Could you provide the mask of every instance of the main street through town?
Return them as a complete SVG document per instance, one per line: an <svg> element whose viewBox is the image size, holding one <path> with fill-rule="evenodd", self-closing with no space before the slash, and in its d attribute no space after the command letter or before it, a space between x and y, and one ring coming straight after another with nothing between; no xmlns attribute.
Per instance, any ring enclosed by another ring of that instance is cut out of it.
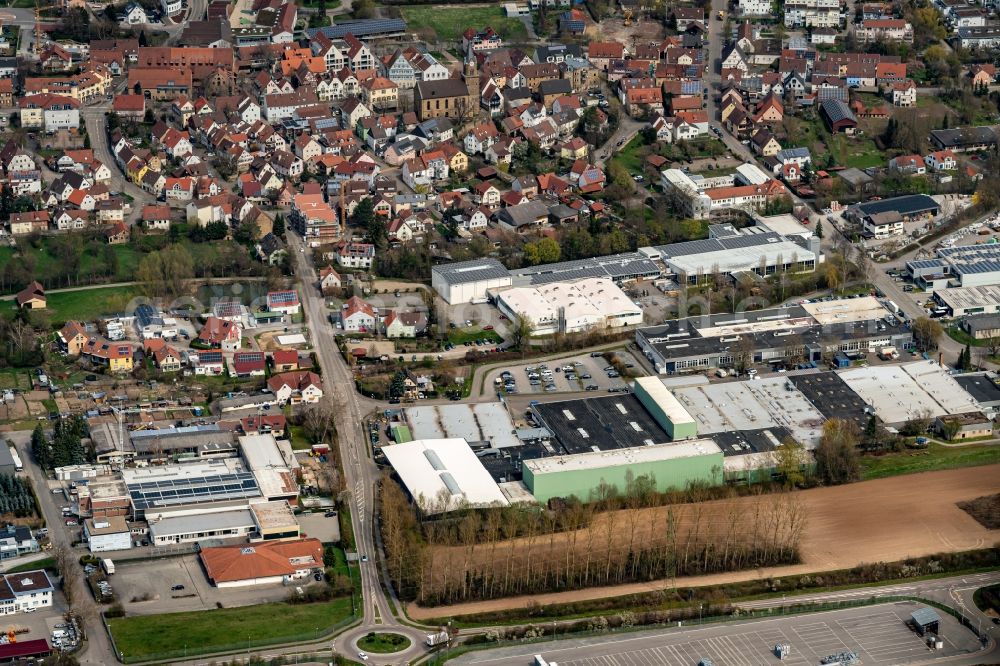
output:
<svg viewBox="0 0 1000 666"><path fill-rule="evenodd" d="M353 375L339 351L324 299L318 288L318 277L302 239L289 232L289 247L295 257L303 305L309 324L309 329L327 390L324 399L332 409L336 419L337 437L344 475L347 502L351 512L358 556L368 561L360 561L362 604L360 625L337 638L338 650L349 656L357 653L356 641L370 631L388 630L407 635L411 640L411 646L407 651L383 657L371 655L372 663L399 663L400 659L411 658L422 652L425 633L401 624L394 614L394 608L399 608L399 601L394 598L390 604L387 591L380 582L380 574L388 580L379 552L375 504L375 488L379 475L378 469L371 457L364 425L365 416L379 408L379 403L361 397L356 390Z"/></svg>

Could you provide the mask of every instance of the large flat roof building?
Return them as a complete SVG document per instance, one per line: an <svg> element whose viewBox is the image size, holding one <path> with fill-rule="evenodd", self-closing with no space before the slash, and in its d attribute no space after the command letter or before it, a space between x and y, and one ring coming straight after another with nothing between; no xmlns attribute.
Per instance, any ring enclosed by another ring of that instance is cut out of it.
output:
<svg viewBox="0 0 1000 666"><path fill-rule="evenodd" d="M552 498L574 496L584 501L589 500L602 484L616 487L619 493L626 492L630 478L648 475L660 491L683 488L693 481L715 484L721 482L724 458L720 447L710 439L660 444L608 451L600 451L528 460L523 462L524 482L538 502L547 502Z"/></svg>
<svg viewBox="0 0 1000 666"><path fill-rule="evenodd" d="M478 507L508 504L508 500L465 440L457 438L417 440L383 447L382 451L421 510L429 514L441 513L465 507Z"/></svg>
<svg viewBox="0 0 1000 666"><path fill-rule="evenodd" d="M779 272L805 272L814 270L819 256L819 239L806 240L800 237L790 238L758 227L736 230L726 225L713 225L720 230L717 236L702 240L690 241L639 249L643 254L663 262L681 283L696 284L715 275L732 276L737 273L748 272L764 277Z"/></svg>
<svg viewBox="0 0 1000 666"><path fill-rule="evenodd" d="M872 296L808 305L796 305L780 308L708 315L672 320L660 326L636 330L636 342L659 374L673 374L735 367L741 354L749 354L746 365L786 362L793 358L806 362L823 362L824 355L840 351L852 353L887 347L906 348L912 343L912 333L898 321L893 324L886 320L889 314Z"/></svg>
<svg viewBox="0 0 1000 666"><path fill-rule="evenodd" d="M876 413L886 424L897 424L926 415L933 417L978 411L978 407L967 392L937 362L918 361L899 365L872 366L865 368L855 368L838 374Z"/></svg>
<svg viewBox="0 0 1000 666"><path fill-rule="evenodd" d="M121 473L131 498L135 519L143 519L147 511L186 505L202 505L261 497L261 492L253 473L237 459L224 459L181 464L123 469Z"/></svg>
<svg viewBox="0 0 1000 666"><path fill-rule="evenodd" d="M987 286L980 286L938 289L933 292L934 299L947 309L950 316L955 317L961 317L972 314L992 314L1000 312L1000 285L989 285Z"/></svg>
<svg viewBox="0 0 1000 666"><path fill-rule="evenodd" d="M574 333L595 330L605 330L641 324L643 320L642 310L610 278L584 278L571 282L552 282L535 286L515 287L492 292L500 312L514 319L526 318L532 324L533 334L544 335L559 333Z"/></svg>
<svg viewBox="0 0 1000 666"><path fill-rule="evenodd" d="M432 287L449 305L478 302L485 302L488 290L509 287L512 283L510 271L497 260L488 258L437 265L432 268Z"/></svg>
<svg viewBox="0 0 1000 666"><path fill-rule="evenodd" d="M647 256L640 252L628 252L598 257L538 265L519 269L510 272L514 286L540 285L552 282L562 282L588 278L608 278L619 284L640 279L659 277L663 270Z"/></svg>

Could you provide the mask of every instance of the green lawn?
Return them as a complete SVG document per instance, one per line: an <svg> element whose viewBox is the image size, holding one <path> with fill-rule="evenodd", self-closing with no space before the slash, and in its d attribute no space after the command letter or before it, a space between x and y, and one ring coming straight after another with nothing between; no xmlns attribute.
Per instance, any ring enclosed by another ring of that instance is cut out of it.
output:
<svg viewBox="0 0 1000 666"><path fill-rule="evenodd" d="M862 480L875 479L898 475L1000 463L1000 445L991 445L973 444L966 446L953 447L945 446L931 442L927 450L910 450L878 456L862 456L861 461Z"/></svg>
<svg viewBox="0 0 1000 666"><path fill-rule="evenodd" d="M108 619L114 639L126 662L132 662L153 659L175 658L186 653L190 655L256 647L276 643L306 640L306 636L318 636L322 632L351 616L351 598L345 597L326 602L294 605L275 603L233 608Z"/></svg>
<svg viewBox="0 0 1000 666"><path fill-rule="evenodd" d="M139 295L139 289L133 285L122 287L95 287L78 291L49 293L47 297L47 307L52 313L52 321L56 323L71 320L81 320L90 321L101 315L123 311L131 299ZM14 301L2 301L3 311L14 311Z"/></svg>
<svg viewBox="0 0 1000 666"><path fill-rule="evenodd" d="M506 42L522 40L528 36L524 25L519 19L505 17L500 6L486 7L472 7L406 6L400 8L401 16L407 23L409 32L419 32L426 29L433 30L441 41L459 41L466 29L471 27L479 30L488 26L493 28Z"/></svg>
<svg viewBox="0 0 1000 666"><path fill-rule="evenodd" d="M384 632L371 632L358 641L358 646L362 651L381 654L395 653L406 649L410 646L411 640L403 635L394 633Z"/></svg>
<svg viewBox="0 0 1000 666"><path fill-rule="evenodd" d="M309 440L305 435L303 426L297 425L288 425L287 427L292 447L295 450L308 450L311 448L311 444Z"/></svg>
<svg viewBox="0 0 1000 666"><path fill-rule="evenodd" d="M635 175L643 173L642 157L639 155L639 151L647 145L643 138L642 133L638 133L633 139L616 151L613 160L619 163L631 174Z"/></svg>
<svg viewBox="0 0 1000 666"><path fill-rule="evenodd" d="M478 327L470 327L472 328L452 329L448 331L448 341L456 345L462 345L466 342L473 342L478 339L485 340L492 343L498 343L503 341L502 337L493 330L485 331Z"/></svg>
<svg viewBox="0 0 1000 666"><path fill-rule="evenodd" d="M32 381L26 370L22 369L6 368L0 370L0 389L12 389L16 388L25 389L30 389L32 385Z"/></svg>

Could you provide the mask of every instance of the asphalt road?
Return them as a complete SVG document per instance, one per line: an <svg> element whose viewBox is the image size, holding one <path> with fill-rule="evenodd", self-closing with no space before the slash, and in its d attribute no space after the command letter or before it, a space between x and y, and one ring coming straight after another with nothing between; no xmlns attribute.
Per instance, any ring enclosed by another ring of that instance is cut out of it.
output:
<svg viewBox="0 0 1000 666"><path fill-rule="evenodd" d="M400 624L395 618L386 591L380 583L380 575L388 579L376 543L377 527L375 523L374 490L379 471L370 456L363 424L366 415L379 408L380 404L360 397L354 386L353 375L338 351L334 329L328 318L325 300L317 288L318 277L305 252L302 239L290 233L288 237L290 250L295 257L303 304L312 334L319 364L323 372L325 394L323 400L331 406L336 417L339 445L358 553L368 557L368 561L360 564L363 602L362 622L359 626L338 637L335 645L348 657L357 655L356 641L370 631L389 630L409 636L413 644L407 651L386 656L370 655L372 664L396 663L403 658L413 658L423 652L424 632ZM393 598L393 605L399 608L399 601Z"/></svg>
<svg viewBox="0 0 1000 666"><path fill-rule="evenodd" d="M88 640L84 651L76 656L82 666L103 666L117 662L106 633L99 619L98 612L100 611L84 581L84 575L78 559L81 551L74 552L70 545L72 535L79 533L80 528L68 528L63 523L60 507L65 501L62 496L55 496L49 491L48 480L43 472L33 461L30 450L30 431L16 431L7 434L7 438L13 441L20 457L25 464L25 471L37 490L36 494L49 531L49 537L54 549L64 548L73 553L69 559L75 581L73 588L75 601L74 608L79 614L84 624Z"/></svg>

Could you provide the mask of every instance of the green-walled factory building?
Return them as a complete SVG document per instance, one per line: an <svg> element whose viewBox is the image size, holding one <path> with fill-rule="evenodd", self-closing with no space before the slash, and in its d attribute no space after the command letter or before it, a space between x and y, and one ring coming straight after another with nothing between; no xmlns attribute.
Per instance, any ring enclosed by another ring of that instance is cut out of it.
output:
<svg viewBox="0 0 1000 666"><path fill-rule="evenodd" d="M654 479L658 490L680 489L695 481L716 484L722 483L724 456L719 446L709 439L705 439L638 447L542 458L523 462L523 481L537 501L544 503L553 498L575 496L585 502L602 483L615 486L623 493L627 486L629 473L634 477L648 475Z"/></svg>

